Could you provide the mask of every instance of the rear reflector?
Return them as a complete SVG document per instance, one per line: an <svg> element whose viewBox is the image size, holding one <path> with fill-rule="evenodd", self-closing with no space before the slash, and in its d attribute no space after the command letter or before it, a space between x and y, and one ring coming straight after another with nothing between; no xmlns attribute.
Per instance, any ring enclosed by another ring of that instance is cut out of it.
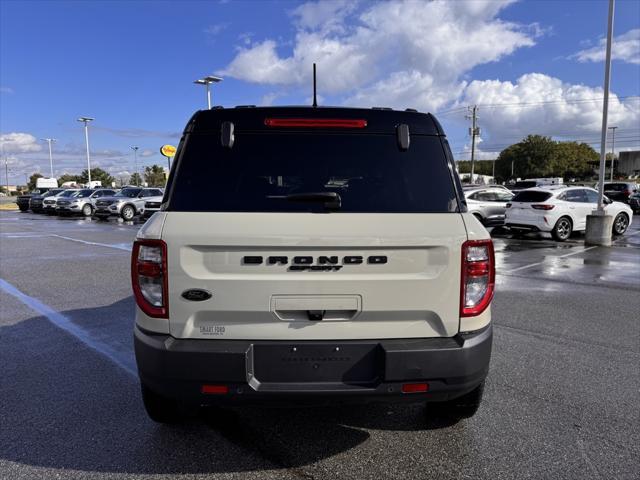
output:
<svg viewBox="0 0 640 480"><path fill-rule="evenodd" d="M269 127L294 127L317 128L365 128L367 125L367 121L363 119L314 119L292 118L266 118L264 124Z"/></svg>
<svg viewBox="0 0 640 480"><path fill-rule="evenodd" d="M414 393L427 392L429 388L428 383L412 383L408 384L403 384L401 389L402 393Z"/></svg>
<svg viewBox="0 0 640 480"><path fill-rule="evenodd" d="M227 385L203 385L200 391L204 394L227 394L229 390Z"/></svg>

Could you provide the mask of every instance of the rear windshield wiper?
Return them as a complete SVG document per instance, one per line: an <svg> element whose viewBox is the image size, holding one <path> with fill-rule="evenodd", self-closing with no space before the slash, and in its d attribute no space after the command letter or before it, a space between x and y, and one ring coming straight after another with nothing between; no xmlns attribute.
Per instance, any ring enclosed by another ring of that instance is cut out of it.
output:
<svg viewBox="0 0 640 480"><path fill-rule="evenodd" d="M280 196L268 196L268 198L278 198L293 202L323 202L326 209L329 210L339 210L341 207L341 196L336 192L312 192L308 193L299 193Z"/></svg>

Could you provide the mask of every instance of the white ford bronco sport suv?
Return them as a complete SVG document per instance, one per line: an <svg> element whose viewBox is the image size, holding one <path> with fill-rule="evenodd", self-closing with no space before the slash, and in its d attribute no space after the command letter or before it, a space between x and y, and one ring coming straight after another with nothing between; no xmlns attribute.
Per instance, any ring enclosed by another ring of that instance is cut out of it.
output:
<svg viewBox="0 0 640 480"><path fill-rule="evenodd" d="M493 245L485 228L466 209L464 197L444 131L433 115L410 111L299 107L237 108L198 111L189 121L178 148L160 211L139 231L132 253L132 283L136 301L135 350L144 403L149 416L157 422L176 422L186 406L369 401L431 402L429 408L466 417L474 414L480 402L490 360L492 336L490 305L494 290L495 267Z"/></svg>

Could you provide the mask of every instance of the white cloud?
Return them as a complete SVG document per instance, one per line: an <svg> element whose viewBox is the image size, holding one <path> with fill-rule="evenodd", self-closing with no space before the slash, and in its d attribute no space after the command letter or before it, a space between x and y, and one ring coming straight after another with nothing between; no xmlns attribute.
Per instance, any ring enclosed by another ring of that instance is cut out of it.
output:
<svg viewBox="0 0 640 480"><path fill-rule="evenodd" d="M254 83L300 88L311 85L312 62L318 63L318 89L321 94L342 96L350 104L424 108L454 100L463 85L460 79L476 65L496 61L522 47L532 46L538 30L530 33L531 28L500 20L496 16L511 1L467 1L447 2L439 0L430 3L403 0L366 4L364 10L356 13L352 3L344 2L305 3L292 12L297 30L291 54L283 54L275 40L268 39L247 48L241 47L236 56L220 73ZM439 92L435 101L430 98L435 91ZM401 87L397 92L389 87Z"/></svg>
<svg viewBox="0 0 640 480"><path fill-rule="evenodd" d="M38 141L36 137L28 133L16 132L0 134L0 151L4 153L24 153L39 152L44 148L42 146Z"/></svg>
<svg viewBox="0 0 640 480"><path fill-rule="evenodd" d="M640 29L632 29L625 33L614 38L612 45L612 59L622 61L633 64L640 64ZM605 60L606 46L606 39L599 39L598 45L593 47L582 50L571 56L572 59L576 59L580 62L601 62Z"/></svg>
<svg viewBox="0 0 640 480"><path fill-rule="evenodd" d="M156 154L157 153L153 150L149 149L144 149L140 154L141 157L150 157Z"/></svg>
<svg viewBox="0 0 640 480"><path fill-rule="evenodd" d="M221 23L210 25L204 29L204 33L210 36L216 36L229 27L229 23L225 22Z"/></svg>
<svg viewBox="0 0 640 480"><path fill-rule="evenodd" d="M479 122L485 141L482 147L486 150L498 151L510 144L518 141L528 134L540 134L559 138L574 139L596 144L599 140L602 118L602 105L603 89L565 83L559 79L540 73L531 73L522 76L515 82L493 80L473 81L467 86L459 103L460 105L479 104ZM619 98L611 92L609 103L609 125L615 125L622 131L627 131L630 138L640 139L640 97Z"/></svg>

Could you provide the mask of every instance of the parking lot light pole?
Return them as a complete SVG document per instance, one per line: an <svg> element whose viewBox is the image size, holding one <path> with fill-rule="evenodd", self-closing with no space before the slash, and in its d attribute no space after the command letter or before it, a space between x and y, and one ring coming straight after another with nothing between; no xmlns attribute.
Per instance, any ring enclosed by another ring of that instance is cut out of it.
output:
<svg viewBox="0 0 640 480"><path fill-rule="evenodd" d="M52 179L54 175L53 171L52 154L52 143L57 141L56 139L52 138L44 138L40 139L48 143L49 152L50 168L50 176Z"/></svg>
<svg viewBox="0 0 640 480"><path fill-rule="evenodd" d="M585 243L593 245L610 246L612 234L613 218L611 215L606 215L604 205L604 194L606 151L606 144L609 94L610 81L611 59L614 14L615 0L609 0L606 52L605 66L603 110L602 120L599 177L598 200L597 209L587 216L586 222Z"/></svg>
<svg viewBox="0 0 640 480"><path fill-rule="evenodd" d="M223 80L221 77L211 76L207 76L197 80L193 83L200 85L205 85L206 88L207 102L208 109L210 110L212 105L211 96L210 84L221 82Z"/></svg>
<svg viewBox="0 0 640 480"><path fill-rule="evenodd" d="M140 180L140 176L138 172L137 157L137 152L139 148L138 146L133 146L129 147L134 151L134 162L135 167L134 172L136 173L137 177L137 186L139 186Z"/></svg>
<svg viewBox="0 0 640 480"><path fill-rule="evenodd" d="M88 123L94 120L94 118L86 117L80 117L76 120L84 123L85 135L86 147L86 151L88 170L88 186L91 187L91 172L90 157L89 140L88 127Z"/></svg>

